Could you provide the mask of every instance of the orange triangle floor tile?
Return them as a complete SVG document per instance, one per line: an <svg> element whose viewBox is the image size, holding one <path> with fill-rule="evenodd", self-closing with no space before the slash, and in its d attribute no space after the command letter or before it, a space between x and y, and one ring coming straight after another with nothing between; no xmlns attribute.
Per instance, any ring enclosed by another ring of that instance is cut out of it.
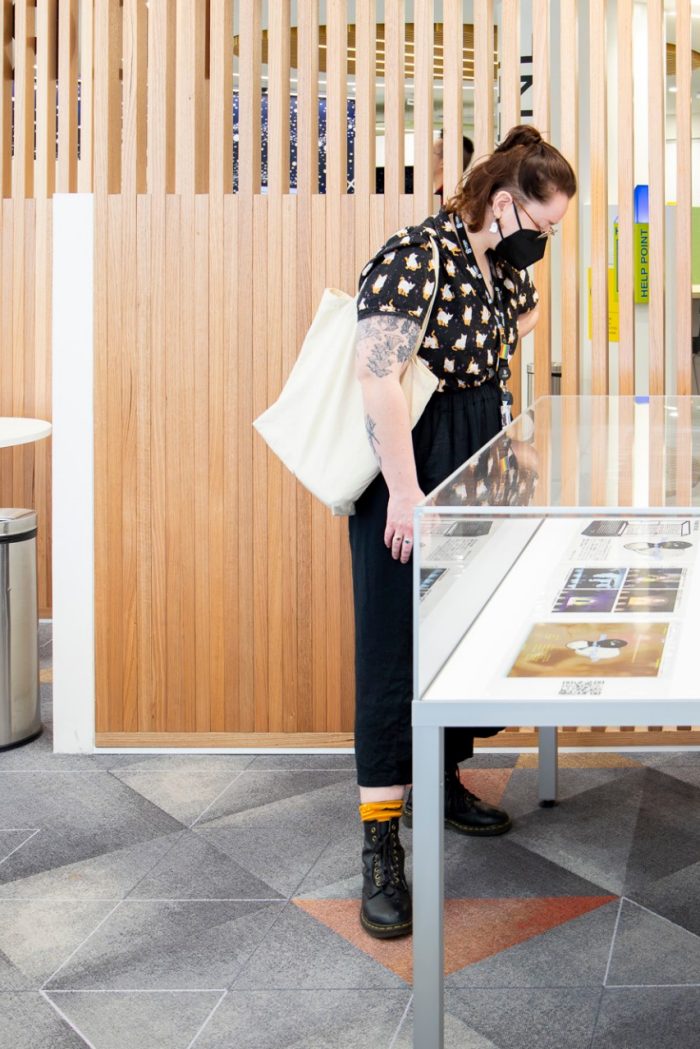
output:
<svg viewBox="0 0 700 1049"><path fill-rule="evenodd" d="M479 899L449 899L445 901L445 975L450 974L541 934L617 899L613 896L576 897ZM359 899L311 899L305 898L292 901L299 907L408 983L412 981L412 937L387 941L375 940L366 934L359 922Z"/></svg>
<svg viewBox="0 0 700 1049"><path fill-rule="evenodd" d="M465 769L460 769L460 778L464 786L486 803L498 807L500 803L513 772L512 768L504 769L479 769L475 770Z"/></svg>

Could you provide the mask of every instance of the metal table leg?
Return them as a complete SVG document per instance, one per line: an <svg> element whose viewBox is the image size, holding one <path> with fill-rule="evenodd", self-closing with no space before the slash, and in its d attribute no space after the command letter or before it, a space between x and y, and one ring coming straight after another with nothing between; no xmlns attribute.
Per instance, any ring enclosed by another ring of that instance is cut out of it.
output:
<svg viewBox="0 0 700 1049"><path fill-rule="evenodd" d="M557 727L539 727L538 733L539 737L539 793L540 805L544 807L550 807L556 804L558 783Z"/></svg>
<svg viewBox="0 0 700 1049"><path fill-rule="evenodd" d="M413 921L414 1049L444 1049L444 948L443 925L444 883L443 849L444 821L444 729L440 727L420 727L413 725Z"/></svg>

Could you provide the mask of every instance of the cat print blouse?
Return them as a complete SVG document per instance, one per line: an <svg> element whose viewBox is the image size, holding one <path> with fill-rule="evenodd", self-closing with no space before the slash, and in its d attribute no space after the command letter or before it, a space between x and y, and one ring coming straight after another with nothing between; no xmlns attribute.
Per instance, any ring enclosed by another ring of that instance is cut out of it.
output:
<svg viewBox="0 0 700 1049"><path fill-rule="evenodd" d="M495 296L491 297L465 235L464 250L447 212L442 209L419 225L399 230L366 265L361 274L358 304L358 320L377 314L391 314L414 319L419 325L423 323L425 309L429 308L435 280L431 232L436 236L439 252L439 283L437 295L419 354L439 380L438 392L453 391L478 386L495 378L500 341L499 318L512 353L517 345L517 315L534 310L539 297L526 270L520 272L489 253Z"/></svg>

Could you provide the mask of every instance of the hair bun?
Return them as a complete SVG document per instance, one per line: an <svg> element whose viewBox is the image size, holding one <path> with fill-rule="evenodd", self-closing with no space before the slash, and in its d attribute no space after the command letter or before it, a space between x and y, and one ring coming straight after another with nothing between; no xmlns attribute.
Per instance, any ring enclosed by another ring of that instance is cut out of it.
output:
<svg viewBox="0 0 700 1049"><path fill-rule="evenodd" d="M497 148L494 152L501 153L505 153L517 147L521 147L531 148L544 142L540 133L535 127L528 125L520 125L511 129L504 140Z"/></svg>

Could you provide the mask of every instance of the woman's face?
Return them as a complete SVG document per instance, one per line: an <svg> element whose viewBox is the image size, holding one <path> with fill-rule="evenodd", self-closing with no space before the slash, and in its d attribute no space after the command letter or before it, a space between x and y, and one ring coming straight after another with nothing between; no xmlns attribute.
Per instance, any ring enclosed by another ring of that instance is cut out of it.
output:
<svg viewBox="0 0 700 1049"><path fill-rule="evenodd" d="M534 230L551 237L564 217L569 205L569 198L562 191L557 191L544 203L528 199L519 199L506 191L500 191L493 200L492 209L495 217L500 221L501 231L504 238L518 230L518 217L522 228ZM517 217L513 206L517 209Z"/></svg>

